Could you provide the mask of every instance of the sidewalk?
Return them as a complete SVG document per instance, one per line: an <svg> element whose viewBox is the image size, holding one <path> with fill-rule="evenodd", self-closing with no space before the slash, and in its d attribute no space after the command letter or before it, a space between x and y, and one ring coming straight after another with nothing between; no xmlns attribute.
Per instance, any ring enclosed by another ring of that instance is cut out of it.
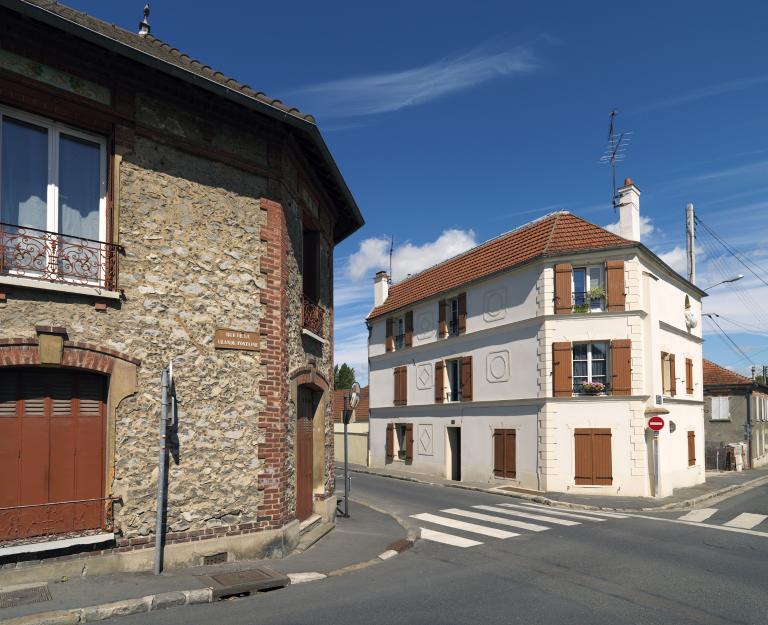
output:
<svg viewBox="0 0 768 625"><path fill-rule="evenodd" d="M159 597L144 604L167 603L161 607L210 602L211 596L205 576L264 567L289 575L294 583L319 579L329 575L338 575L380 560L379 555L386 551L392 543L406 538L406 530L391 517L355 502L350 502L350 518L337 518L336 528L307 551L293 554L283 559L253 560L210 566L171 570L157 577L150 572L116 574L105 576L84 577L48 583L51 600L20 606L0 609L0 623L23 616L31 617L17 622L27 624L47 622L61 624L82 622L80 615L66 616L68 611L89 606L101 606L99 610L93 610L89 620L96 620L97 612L104 613L103 618L129 613L136 600L154 595ZM65 611L58 621L44 615L53 611ZM112 602L121 602L111 607L104 607ZM8 588L0 587L0 594ZM148 610L136 608L139 613Z"/></svg>
<svg viewBox="0 0 768 625"><path fill-rule="evenodd" d="M349 465L350 471L428 484L485 492L493 494L527 499L544 504L586 509L599 509L633 511L658 511L695 506L700 502L768 482L768 466L741 472L707 472L705 483L690 487L676 489L673 495L663 498L600 496L526 490L505 485L477 482L456 482L442 477L389 469L385 470L357 465Z"/></svg>

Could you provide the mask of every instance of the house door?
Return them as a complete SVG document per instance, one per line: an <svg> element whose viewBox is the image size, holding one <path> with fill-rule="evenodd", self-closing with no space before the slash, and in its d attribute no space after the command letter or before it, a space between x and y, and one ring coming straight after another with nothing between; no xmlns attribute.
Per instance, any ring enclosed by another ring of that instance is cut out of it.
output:
<svg viewBox="0 0 768 625"><path fill-rule="evenodd" d="M576 428L574 433L575 445L575 485L612 485L611 428Z"/></svg>
<svg viewBox="0 0 768 625"><path fill-rule="evenodd" d="M447 461L448 475L449 479L456 481L461 481L461 427L447 427L448 445L448 456Z"/></svg>
<svg viewBox="0 0 768 625"><path fill-rule="evenodd" d="M315 404L313 391L305 386L299 386L298 393L297 438L296 461L297 484L296 489L296 515L299 520L303 520L311 516L313 509L313 420Z"/></svg>
<svg viewBox="0 0 768 625"><path fill-rule="evenodd" d="M72 371L31 369L4 369L0 378L0 506L0 540L73 532L102 527L105 521L104 491L106 394L106 379L99 375Z"/></svg>

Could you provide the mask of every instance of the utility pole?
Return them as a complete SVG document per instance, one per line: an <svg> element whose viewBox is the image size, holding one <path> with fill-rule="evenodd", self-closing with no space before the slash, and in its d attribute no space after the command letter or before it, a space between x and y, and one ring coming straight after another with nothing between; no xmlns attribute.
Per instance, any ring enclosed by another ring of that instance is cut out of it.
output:
<svg viewBox="0 0 768 625"><path fill-rule="evenodd" d="M689 203L686 208L686 241L688 282L695 284L696 275L695 274L695 226L694 207L692 203Z"/></svg>

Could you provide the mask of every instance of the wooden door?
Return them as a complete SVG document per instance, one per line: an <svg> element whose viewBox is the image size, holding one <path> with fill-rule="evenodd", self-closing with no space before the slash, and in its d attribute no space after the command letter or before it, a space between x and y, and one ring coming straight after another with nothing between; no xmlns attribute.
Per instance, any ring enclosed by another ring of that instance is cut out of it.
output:
<svg viewBox="0 0 768 625"><path fill-rule="evenodd" d="M516 478L516 430L512 429L496 429L493 434L494 452L494 473L495 477Z"/></svg>
<svg viewBox="0 0 768 625"><path fill-rule="evenodd" d="M298 390L298 400L296 466L297 480L296 491L296 515L299 520L303 520L312 515L313 509L313 431L314 399L312 390L305 386L300 386Z"/></svg>
<svg viewBox="0 0 768 625"><path fill-rule="evenodd" d="M106 379L99 375L69 371L37 369L5 370L0 378L0 476L0 508L7 508L0 512L0 540L70 532L102 527L104 523Z"/></svg>
<svg viewBox="0 0 768 625"><path fill-rule="evenodd" d="M610 428L576 428L575 433L575 485L612 485L612 465L611 432Z"/></svg>

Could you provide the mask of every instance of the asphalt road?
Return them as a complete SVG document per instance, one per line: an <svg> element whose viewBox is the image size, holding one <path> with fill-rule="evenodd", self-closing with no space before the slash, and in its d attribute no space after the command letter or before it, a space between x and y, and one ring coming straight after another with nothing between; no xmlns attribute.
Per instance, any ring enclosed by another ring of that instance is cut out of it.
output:
<svg viewBox="0 0 768 625"><path fill-rule="evenodd" d="M411 528L424 528L435 538L472 545L467 547L420 539L411 550L379 565L337 578L298 585L254 597L197 607L182 608L119 619L123 624L332 624L336 625L430 623L601 625L640 624L678 625L697 624L768 624L768 520L759 518L768 515L768 486L705 507L716 510L703 522L679 521L684 512L611 517L529 507L513 498L363 475L354 476L352 497L393 513ZM744 513L752 514L748 522L761 521L748 529L728 528L724 524ZM526 525L518 528L504 521Z"/></svg>

